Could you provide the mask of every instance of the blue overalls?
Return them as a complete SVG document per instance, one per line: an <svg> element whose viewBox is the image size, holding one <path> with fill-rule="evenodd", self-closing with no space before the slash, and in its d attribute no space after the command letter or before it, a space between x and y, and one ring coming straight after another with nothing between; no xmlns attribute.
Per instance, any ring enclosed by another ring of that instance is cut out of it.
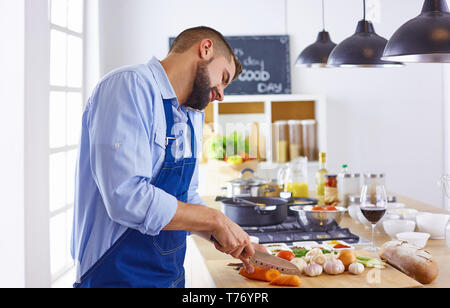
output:
<svg viewBox="0 0 450 308"><path fill-rule="evenodd" d="M128 229L91 269L82 277L80 283L73 285L78 288L185 288L185 281L184 262L186 250L186 231L163 231L157 236L145 235L134 229ZM164 100L164 106L167 128L167 143L165 158L162 168L153 185L176 197L178 201L186 202L189 188L197 160L195 153L195 134L191 120L188 114L188 124L191 136L192 157L176 160L173 154L177 145L176 138L171 131L174 123L171 100Z"/></svg>

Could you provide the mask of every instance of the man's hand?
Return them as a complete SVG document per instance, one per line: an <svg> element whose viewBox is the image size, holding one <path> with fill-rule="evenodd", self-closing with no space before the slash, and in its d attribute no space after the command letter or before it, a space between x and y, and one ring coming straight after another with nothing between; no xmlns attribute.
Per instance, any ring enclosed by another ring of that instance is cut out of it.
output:
<svg viewBox="0 0 450 308"><path fill-rule="evenodd" d="M240 227L232 221L220 211L200 205L196 205L179 202L177 211L171 222L163 229L167 231L186 230L195 233L209 240L213 236L216 248L222 252L228 254L237 259L241 259L249 272L253 272L253 268L248 262L249 258L255 254L254 245L251 243L249 235Z"/></svg>
<svg viewBox="0 0 450 308"><path fill-rule="evenodd" d="M246 270L250 274L254 272L254 266L251 265L248 259L252 256L250 256L247 258L241 255L239 258L243 263ZM253 247L253 250L257 250L268 253L268 252L267 248L263 245L252 243L251 242L251 246Z"/></svg>
<svg viewBox="0 0 450 308"><path fill-rule="evenodd" d="M212 235L215 240L214 242L216 249L233 257L242 261L247 272L251 273L254 271L254 267L249 264L249 258L255 254L255 249L262 251L267 252L267 248L262 245L251 243L250 238L244 230L224 215L220 217L221 223L218 223L217 228L212 234Z"/></svg>

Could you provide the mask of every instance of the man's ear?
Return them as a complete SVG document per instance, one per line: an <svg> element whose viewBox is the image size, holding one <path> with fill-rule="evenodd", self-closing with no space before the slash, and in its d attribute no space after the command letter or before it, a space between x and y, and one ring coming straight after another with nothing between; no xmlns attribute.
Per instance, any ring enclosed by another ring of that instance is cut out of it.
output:
<svg viewBox="0 0 450 308"><path fill-rule="evenodd" d="M207 61L213 58L214 50L214 45L212 40L208 39L203 39L200 44L199 55L203 60L207 60Z"/></svg>

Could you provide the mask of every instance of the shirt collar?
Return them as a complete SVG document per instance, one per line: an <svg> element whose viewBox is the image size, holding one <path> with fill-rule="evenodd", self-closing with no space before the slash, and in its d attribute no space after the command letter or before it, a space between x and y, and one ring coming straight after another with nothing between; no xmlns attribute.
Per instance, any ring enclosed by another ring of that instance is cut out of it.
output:
<svg viewBox="0 0 450 308"><path fill-rule="evenodd" d="M166 73L159 60L155 56L149 61L148 66L152 72L160 90L162 95L163 99L172 100L172 103L178 105L178 101L174 90L170 82Z"/></svg>

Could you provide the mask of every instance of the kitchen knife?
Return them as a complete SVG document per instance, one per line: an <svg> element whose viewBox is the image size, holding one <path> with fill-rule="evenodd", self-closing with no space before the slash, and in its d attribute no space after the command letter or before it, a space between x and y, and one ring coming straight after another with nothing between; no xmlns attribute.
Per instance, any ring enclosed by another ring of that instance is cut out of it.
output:
<svg viewBox="0 0 450 308"><path fill-rule="evenodd" d="M254 266L267 270L274 269L278 270L281 274L294 275L300 275L302 274L298 267L294 264L288 261L272 255L255 249L255 254L249 259L249 263ZM212 235L210 239L212 242L219 243Z"/></svg>
<svg viewBox="0 0 450 308"><path fill-rule="evenodd" d="M255 255L250 258L249 261L250 264L266 270L274 269L278 270L281 274L296 275L301 275L301 272L298 267L294 264L288 261L272 255L261 251L255 250Z"/></svg>

